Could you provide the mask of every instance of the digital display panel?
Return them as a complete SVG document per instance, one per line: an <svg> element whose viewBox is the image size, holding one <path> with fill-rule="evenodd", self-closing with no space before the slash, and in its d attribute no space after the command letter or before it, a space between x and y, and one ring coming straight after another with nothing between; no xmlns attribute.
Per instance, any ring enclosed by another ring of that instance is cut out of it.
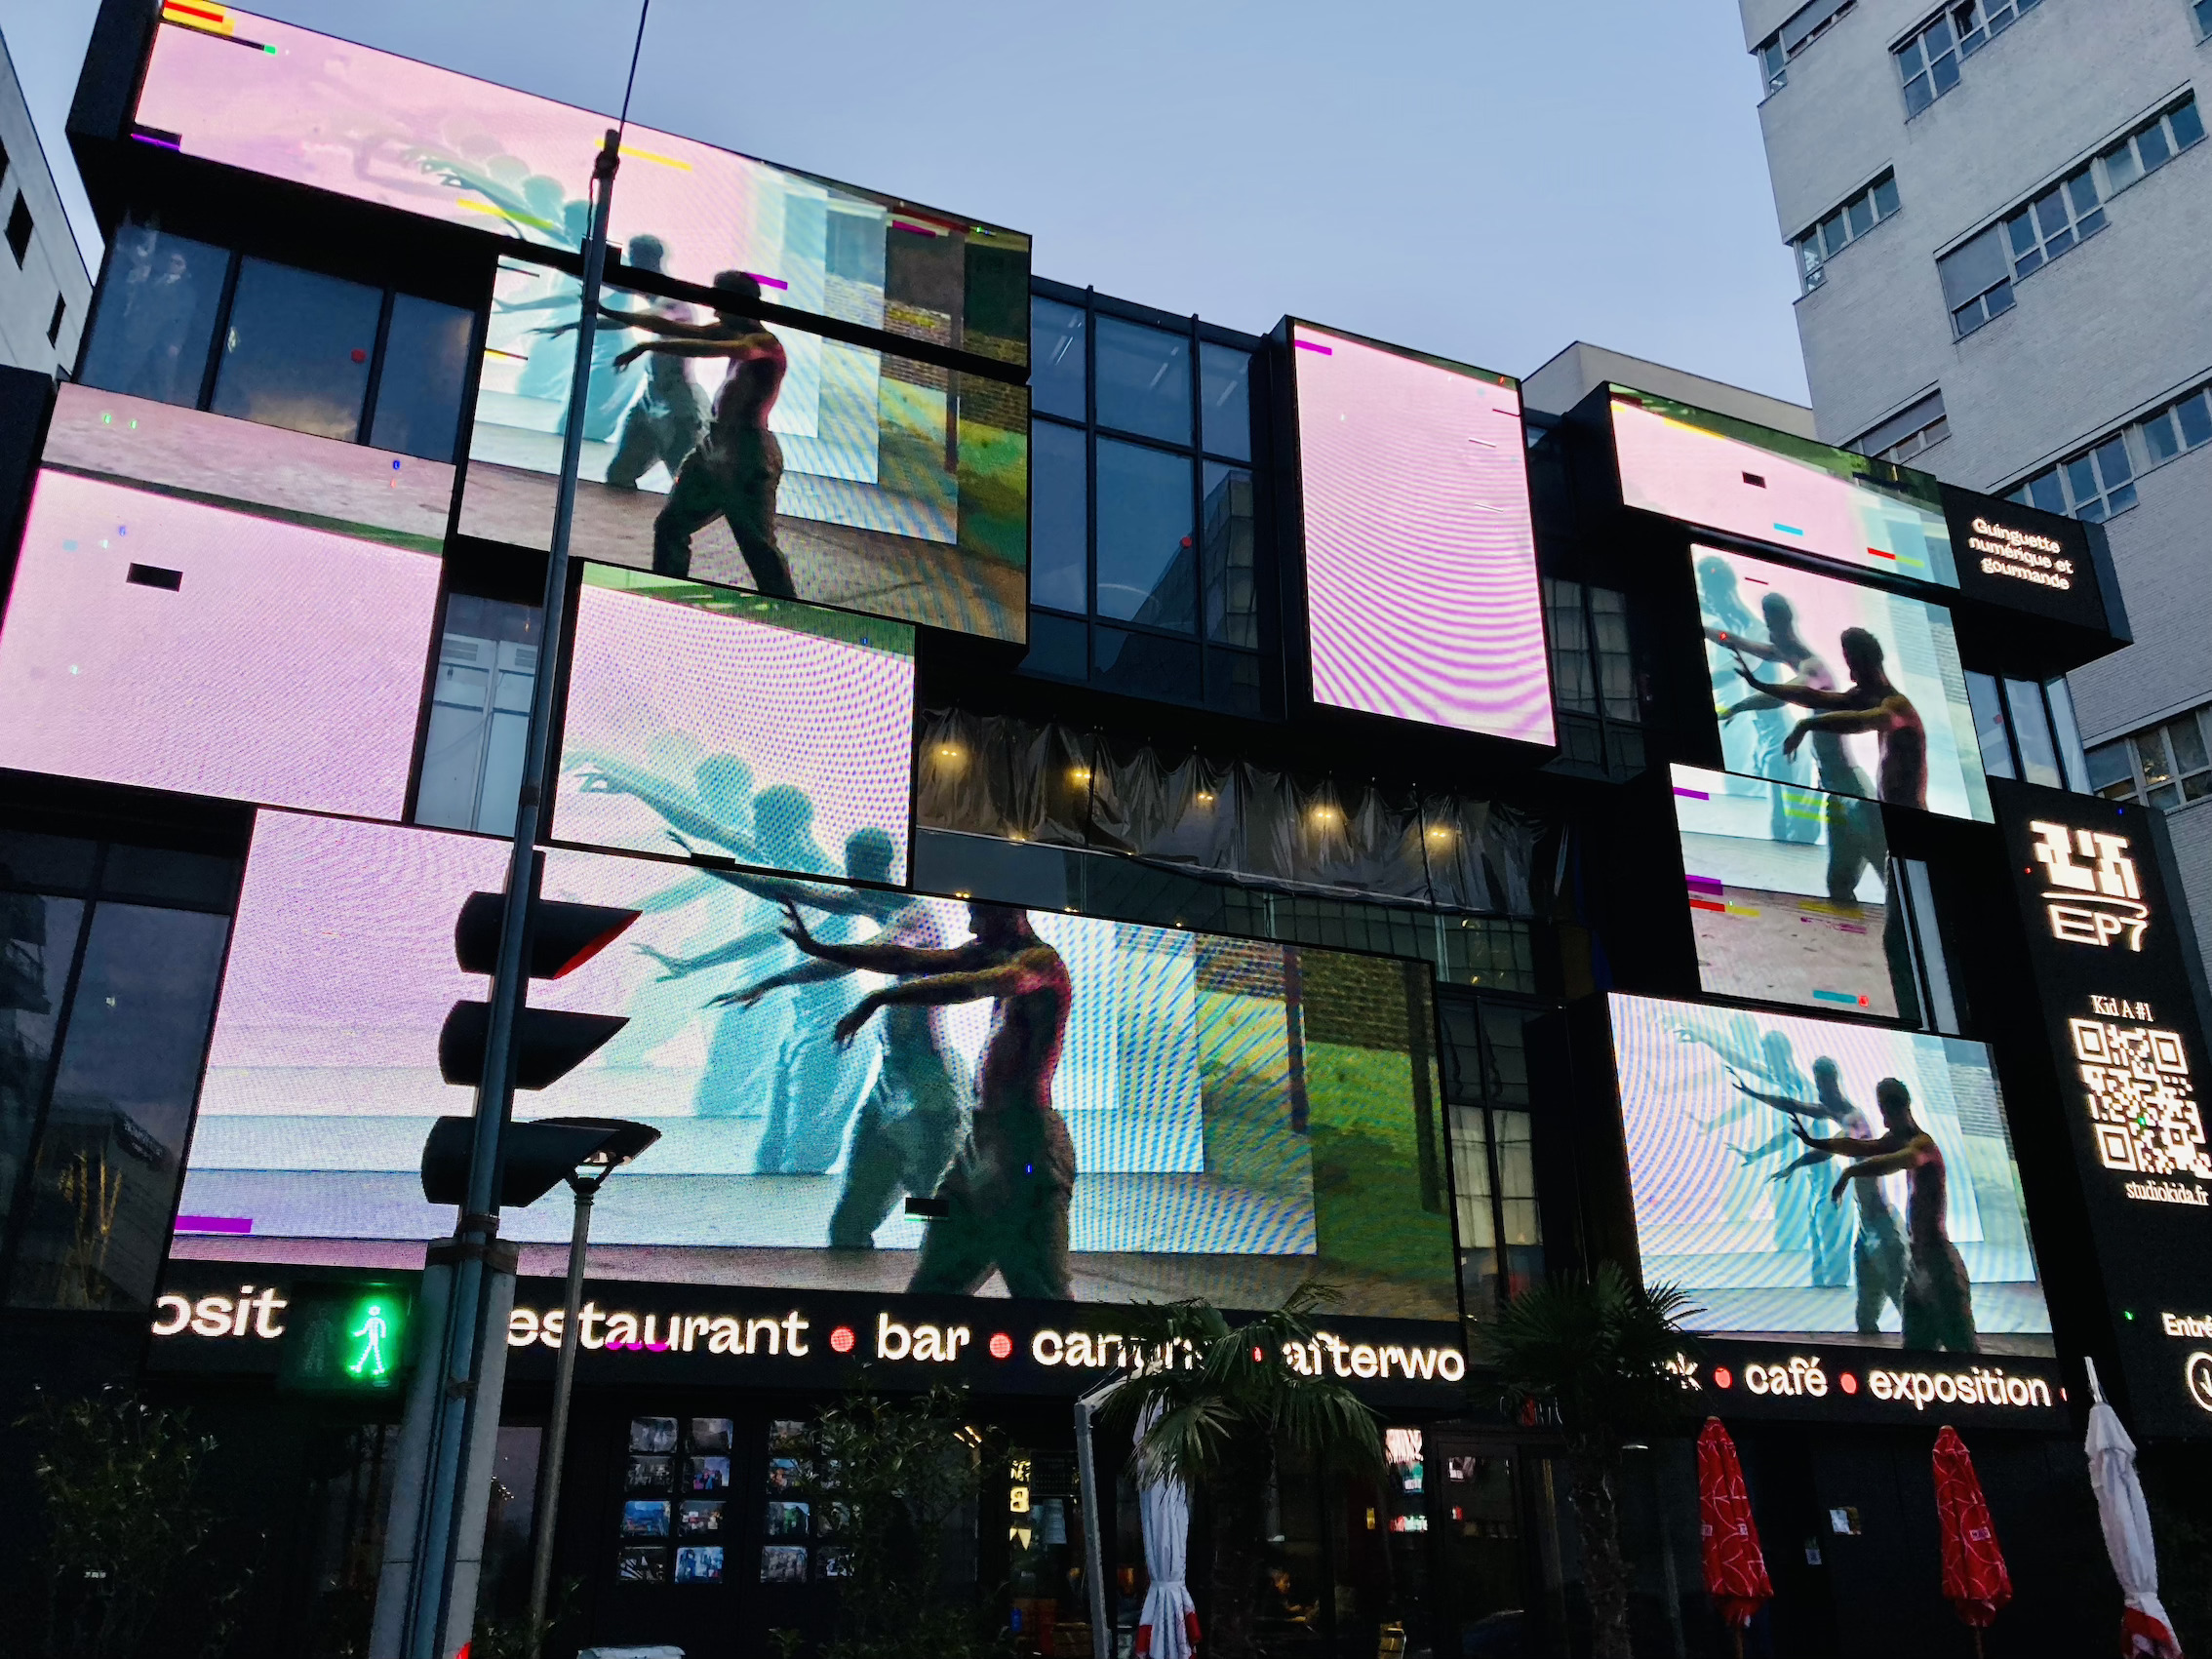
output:
<svg viewBox="0 0 2212 1659"><path fill-rule="evenodd" d="M1519 390L1505 377L1388 348L1300 323L1290 331L1298 421L1314 699L1319 703L1540 744L1555 740Z"/></svg>
<svg viewBox="0 0 2212 1659"><path fill-rule="evenodd" d="M38 477L0 639L0 766L123 784L383 818L401 815L410 772L440 573L437 558L51 469Z"/></svg>
<svg viewBox="0 0 2212 1659"><path fill-rule="evenodd" d="M1612 994L1609 1000L1620 1108L1643 1280L1679 1285L1700 1305L1690 1326L1722 1332L1849 1336L1868 1344L1956 1353L2049 1352L2051 1327L2028 1234L2022 1189L1988 1048L1968 1041L1873 1026Z"/></svg>
<svg viewBox="0 0 2212 1659"><path fill-rule="evenodd" d="M702 854L808 874L847 873L875 883L904 883L911 820L914 673L911 628L608 566L586 565L578 598L552 833L561 841L663 854Z"/></svg>
<svg viewBox="0 0 2212 1659"><path fill-rule="evenodd" d="M435 554L444 544L457 469L445 463L66 382L59 387L42 464L217 506L235 506L262 518Z"/></svg>
<svg viewBox="0 0 2212 1659"><path fill-rule="evenodd" d="M1910 943L1901 907L1892 903L1886 837L1878 805L1861 799L1675 765L1671 779L1702 989L1708 994L1806 1005L1892 1018L1916 1004Z"/></svg>
<svg viewBox="0 0 2212 1659"><path fill-rule="evenodd" d="M580 1068L521 1103L522 1117L583 1112L644 1121L664 1136L597 1201L594 1250L686 1251L686 1272L711 1280L868 1291L977 1289L1108 1301L1202 1294L1229 1306L1264 1306L1318 1269L1362 1312L1453 1317L1452 1245L1437 1133L1426 968L1381 959L772 878L556 848L546 858L544 896L642 910L631 929L566 978L533 987L536 1006L627 1015L628 1025ZM453 1213L424 1202L415 1171L431 1118L467 1111L472 1091L440 1082L437 1034L453 1002L486 994L454 961L452 922L469 891L498 888L505 854L496 840L263 811L248 863L181 1206L200 1231L261 1238L421 1241L449 1232ZM568 1236L567 1205L548 1202L503 1218L502 1237L557 1244ZM921 954L828 963L790 942L779 898L791 898L822 952L868 946Z"/></svg>
<svg viewBox="0 0 2212 1659"><path fill-rule="evenodd" d="M2073 518L1946 485L1940 490L1957 557L1961 594L2112 636L2114 620L2108 614L2089 525Z"/></svg>
<svg viewBox="0 0 2212 1659"><path fill-rule="evenodd" d="M165 8L145 72L132 136L139 141L295 183L556 250L580 251L588 231L587 184L611 118L216 3ZM1027 366L1029 242L1024 235L825 180L634 124L626 129L609 233L616 245L655 238L666 275L705 287L723 270L748 271L773 302Z"/></svg>
<svg viewBox="0 0 2212 1659"><path fill-rule="evenodd" d="M2183 909L2163 879L2150 809L2002 780L1995 786L2042 1020L2055 1065L2067 1136L2077 1168L2128 1394L2126 1404L2140 1434L2212 1436L2212 1146L2208 1148L2202 1095L2207 1050L2191 989Z"/></svg>
<svg viewBox="0 0 2212 1659"><path fill-rule="evenodd" d="M1694 544L1691 550L1725 770L1745 775L1984 821L1992 815L1950 613L1938 606L1835 577Z"/></svg>
<svg viewBox="0 0 2212 1659"><path fill-rule="evenodd" d="M1639 392L1615 388L1610 405L1624 505L1846 565L1949 587L1957 583L1950 531L1938 484L1930 476Z"/></svg>
<svg viewBox="0 0 2212 1659"><path fill-rule="evenodd" d="M603 317L591 374L574 521L574 541L601 559L989 637L1020 640L1026 633L1028 408L1026 389L756 319L737 308L710 317L688 305L609 289L608 309L642 319L633 326ZM580 286L565 273L509 260L501 263L479 387L460 530L470 535L531 547L549 546L574 348ZM713 330L711 341L652 333L661 325ZM741 355L684 355L712 346Z"/></svg>

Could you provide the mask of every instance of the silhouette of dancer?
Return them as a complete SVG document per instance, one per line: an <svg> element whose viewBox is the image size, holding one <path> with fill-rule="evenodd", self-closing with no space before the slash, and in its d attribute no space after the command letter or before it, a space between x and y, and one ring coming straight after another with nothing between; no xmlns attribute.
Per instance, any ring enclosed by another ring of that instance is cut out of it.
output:
<svg viewBox="0 0 2212 1659"><path fill-rule="evenodd" d="M1782 701L1819 711L1795 725L1784 741L1784 752L1791 755L1810 735L1875 732L1878 743L1877 796L1886 803L1925 809L1927 784L1927 742L1924 725L1914 703L1885 676L1885 650L1876 636L1862 627L1850 627L1842 631L1838 642L1852 684L1843 691L1823 691L1805 686L1759 681L1740 650L1736 652L1744 677L1758 689Z"/></svg>
<svg viewBox="0 0 2212 1659"><path fill-rule="evenodd" d="M839 946L815 939L796 915L784 932L803 952L826 963L901 976L894 983L870 991L838 1024L834 1037L846 1044L882 1008L994 1001L992 1025L979 1069L978 1096L968 1132L936 1193L945 1211L931 1223L909 1290L970 1295L997 1267L1012 1296L1072 1300L1068 1253L1068 1205L1077 1172L1073 1144L1050 1096L1074 992L1066 967L1058 953L1038 936L1023 910L973 900L968 907L972 938L948 950L931 950L885 942Z"/></svg>
<svg viewBox="0 0 2212 1659"><path fill-rule="evenodd" d="M1971 1283L1963 1259L1947 1235L1947 1165L1938 1144L1914 1119L1909 1088L1897 1078L1884 1078L1876 1085L1876 1101L1886 1131L1874 1139L1799 1135L1809 1149L1853 1160L1830 1192L1831 1204L1838 1202L1846 1186L1855 1180L1871 1184L1899 1170L1908 1175L1907 1232L1908 1265L1901 1297L1902 1344L1906 1349L1943 1349L1963 1354L1980 1351L1973 1314Z"/></svg>

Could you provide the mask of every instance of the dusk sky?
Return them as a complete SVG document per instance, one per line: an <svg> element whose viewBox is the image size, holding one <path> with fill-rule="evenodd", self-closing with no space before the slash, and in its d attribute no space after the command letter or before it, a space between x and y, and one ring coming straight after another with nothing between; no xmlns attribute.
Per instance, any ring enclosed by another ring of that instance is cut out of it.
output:
<svg viewBox="0 0 2212 1659"><path fill-rule="evenodd" d="M1776 225L1758 128L1756 75L1730 0L1604 0L1540 8L1480 0L1345 8L1295 0L1129 0L1097 8L990 0L928 8L861 0L767 12L699 0L654 0L632 112L635 121L1032 233L1038 274L1256 333L1287 314L1522 375L1577 337L1801 402L1805 383L1791 307L1797 286ZM608 112L618 108L636 13L627 0L264 0L263 14ZM0 0L0 26L58 172L70 173L60 132L97 0ZM94 258L98 232L81 211L79 234Z"/></svg>

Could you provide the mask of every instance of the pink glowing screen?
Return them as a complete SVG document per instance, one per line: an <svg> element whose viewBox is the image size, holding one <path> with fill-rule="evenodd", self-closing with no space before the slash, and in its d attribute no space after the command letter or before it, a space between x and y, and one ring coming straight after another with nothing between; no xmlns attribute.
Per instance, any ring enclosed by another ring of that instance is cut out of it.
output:
<svg viewBox="0 0 2212 1659"><path fill-rule="evenodd" d="M1537 743L1552 743L1555 735L1518 391L1497 380L1297 324L1292 335L1301 456L1314 698L1323 704Z"/></svg>
<svg viewBox="0 0 2212 1659"><path fill-rule="evenodd" d="M437 558L51 470L39 475L0 641L0 767L395 820L404 807L440 572Z"/></svg>
<svg viewBox="0 0 2212 1659"><path fill-rule="evenodd" d="M914 674L911 628L614 567L591 566L579 595L555 822L558 839L601 847L679 855L689 850L813 874L843 870L851 837L869 830L879 857L889 849L889 868L852 872L876 881L904 882L911 805Z"/></svg>
<svg viewBox="0 0 2212 1659"><path fill-rule="evenodd" d="M158 28L136 115L138 141L342 195L551 248L581 247L590 169L612 121L608 117L217 4L196 0ZM1028 238L924 210L634 124L627 129L610 230L617 245L646 233L663 242L666 274L702 285L731 266L754 273L770 301L936 338L948 316L887 300L887 267L928 266L925 286L960 310L968 247L998 251L1019 260L1018 287L1026 289ZM736 96L750 73L741 32L715 36ZM992 341L992 353L1026 362L1026 330ZM843 250L832 275L830 246Z"/></svg>
<svg viewBox="0 0 2212 1659"><path fill-rule="evenodd" d="M1614 394L1611 409L1624 505L1855 567L1955 588L1956 581L1948 527L1932 478L1905 473L1911 488L1879 489L1858 469L1870 464L1858 456L1800 441L1805 459L1737 438L1683 417L1693 412L1648 396ZM1830 465L1816 464L1812 456L1834 457Z"/></svg>

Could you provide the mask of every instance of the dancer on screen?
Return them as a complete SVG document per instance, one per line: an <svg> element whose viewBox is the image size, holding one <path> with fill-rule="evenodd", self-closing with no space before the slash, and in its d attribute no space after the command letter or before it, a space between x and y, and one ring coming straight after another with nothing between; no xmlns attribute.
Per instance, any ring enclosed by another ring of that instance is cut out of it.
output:
<svg viewBox="0 0 2212 1659"><path fill-rule="evenodd" d="M1051 1095L1074 993L1060 955L1035 933L1025 910L974 900L968 906L972 939L946 951L885 943L839 945L816 940L795 913L785 934L808 955L833 964L900 976L896 983L870 991L837 1027L837 1041L849 1043L880 1009L908 1006L935 1007L993 1000L993 1020L979 1069L978 1098L968 1133L936 1194L945 1210L931 1223L909 1290L971 1295L996 1267L1011 1296L1072 1300L1068 1246L1069 1202L1077 1172L1073 1143Z"/></svg>
<svg viewBox="0 0 2212 1659"><path fill-rule="evenodd" d="M1839 1202L1846 1187L1855 1180L1871 1184L1895 1171L1908 1174L1908 1265L1900 1306L1903 1323L1902 1342L1905 1349L1979 1353L1970 1277L1959 1252L1947 1234L1947 1164L1934 1138L1914 1119L1912 1095L1904 1083L1894 1077L1879 1080L1875 1094L1887 1132L1869 1141L1848 1137L1817 1138L1797 1131L1808 1148L1852 1160L1830 1193L1830 1203Z"/></svg>
<svg viewBox="0 0 2212 1659"><path fill-rule="evenodd" d="M1844 691L1819 691L1805 686L1760 681L1740 650L1736 654L1745 679L1779 700L1818 711L1794 727L1784 741L1784 753L1793 754L1809 735L1874 732L1878 742L1877 798L1886 803L1925 810L1928 776L1926 732L1921 717L1911 699L1886 677L1884 648L1877 637L1863 627L1844 628L1838 642L1852 684Z"/></svg>

